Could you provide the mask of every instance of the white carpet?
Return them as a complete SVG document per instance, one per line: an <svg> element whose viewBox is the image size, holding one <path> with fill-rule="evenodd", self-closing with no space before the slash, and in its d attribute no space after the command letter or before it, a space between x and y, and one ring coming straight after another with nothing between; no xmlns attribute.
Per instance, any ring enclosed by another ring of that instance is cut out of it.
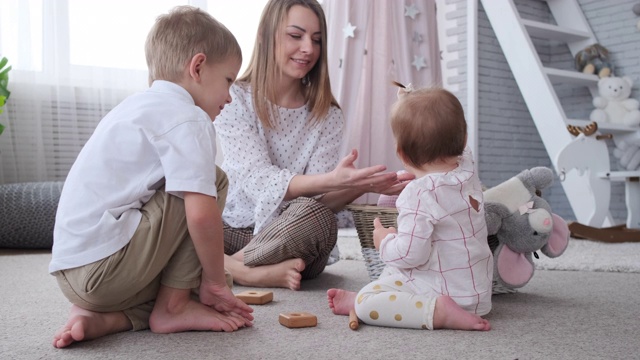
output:
<svg viewBox="0 0 640 360"><path fill-rule="evenodd" d="M607 243L585 240L571 239L569 245L564 254L556 258L549 258L539 252L540 259L533 259L537 269L552 270L559 270L617 272L640 273L640 242L630 243ZM339 229L338 245L340 252L340 259L364 260L356 230L352 229Z"/></svg>

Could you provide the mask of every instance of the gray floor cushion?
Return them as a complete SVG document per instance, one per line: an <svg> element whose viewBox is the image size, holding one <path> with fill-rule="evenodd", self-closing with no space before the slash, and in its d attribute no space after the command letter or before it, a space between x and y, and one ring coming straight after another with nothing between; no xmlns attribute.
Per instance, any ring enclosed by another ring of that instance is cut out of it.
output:
<svg viewBox="0 0 640 360"><path fill-rule="evenodd" d="M51 249L53 242L53 230L56 211L63 183L61 180L54 182L38 182L7 184L0 185L0 248L39 249Z"/></svg>

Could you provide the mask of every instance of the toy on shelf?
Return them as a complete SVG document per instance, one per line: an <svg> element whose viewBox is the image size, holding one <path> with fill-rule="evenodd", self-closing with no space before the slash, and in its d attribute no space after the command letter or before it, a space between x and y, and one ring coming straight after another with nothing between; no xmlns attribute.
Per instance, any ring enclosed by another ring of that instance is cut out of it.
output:
<svg viewBox="0 0 640 360"><path fill-rule="evenodd" d="M640 145L632 143L624 138L620 137L621 138L615 137L614 142L616 147L613 151L614 157L618 159L620 164L622 168L629 171L633 171L640 170Z"/></svg>
<svg viewBox="0 0 640 360"><path fill-rule="evenodd" d="M553 258L560 256L567 249L570 232L566 223L560 216L553 213L548 202L540 196L540 191L553 183L553 171L546 167L536 167L523 171L505 182L484 191L485 209L485 215L489 237L489 243L494 255L494 279L509 290L525 286L533 276L535 267L531 256L539 257L535 251L540 251L548 257Z"/></svg>
<svg viewBox="0 0 640 360"><path fill-rule="evenodd" d="M611 171L608 148L606 142L601 140L613 138L611 134L596 134L598 127L596 122L583 127L569 125L567 129L575 138L557 154L555 161L556 170L562 182L574 169L578 176L588 176L588 191L584 192L578 207L590 210L581 223L575 222L568 225L573 237L606 242L636 242L640 240L640 171ZM611 197L611 181L625 181L627 213L626 225L618 225L610 227L602 227L607 219ZM638 131L613 135L614 141L623 140L640 146L640 129Z"/></svg>
<svg viewBox="0 0 640 360"><path fill-rule="evenodd" d="M608 50L604 47L597 43L584 48L577 53L575 57L575 65L577 70L589 74L596 74L601 78L610 76L613 72L613 65L610 60Z"/></svg>
<svg viewBox="0 0 640 360"><path fill-rule="evenodd" d="M612 77L602 78L598 81L598 89L599 95L593 99L593 104L595 108L590 115L590 120L597 122L605 122L633 127L640 125L640 102L635 99L629 98L632 88L633 83L631 78L627 77Z"/></svg>

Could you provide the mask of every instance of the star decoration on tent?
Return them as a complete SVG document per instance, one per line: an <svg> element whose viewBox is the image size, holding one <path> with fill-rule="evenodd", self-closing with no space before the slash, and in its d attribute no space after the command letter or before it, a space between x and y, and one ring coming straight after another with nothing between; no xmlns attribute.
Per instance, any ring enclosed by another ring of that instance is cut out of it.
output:
<svg viewBox="0 0 640 360"><path fill-rule="evenodd" d="M354 38L354 34L356 27L357 26L353 26L350 22L343 28L343 34L345 39L350 37L353 38Z"/></svg>
<svg viewBox="0 0 640 360"><path fill-rule="evenodd" d="M414 59L411 65L415 67L417 71L420 71L422 67L423 68L427 66L426 65L424 57L420 56L414 55Z"/></svg>
<svg viewBox="0 0 640 360"><path fill-rule="evenodd" d="M415 4L411 4L413 5L407 6L405 4L405 16L411 17L412 20L415 20L416 15L420 13L416 7Z"/></svg>
<svg viewBox="0 0 640 360"><path fill-rule="evenodd" d="M419 32L414 32L413 39L412 37L413 42L420 44L423 42L423 38L422 34L418 33Z"/></svg>

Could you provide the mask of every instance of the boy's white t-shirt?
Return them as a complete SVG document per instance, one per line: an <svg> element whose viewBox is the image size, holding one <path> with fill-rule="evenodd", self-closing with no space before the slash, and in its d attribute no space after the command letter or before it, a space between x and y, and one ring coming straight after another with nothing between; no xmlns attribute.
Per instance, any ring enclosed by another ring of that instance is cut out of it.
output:
<svg viewBox="0 0 640 360"><path fill-rule="evenodd" d="M79 154L66 179L57 210L52 255L49 272L82 266L104 258L118 251L130 241L141 220L141 208L163 184L168 193L181 197L184 192L195 192L217 197L215 166L215 131L212 121L205 111L195 105L193 98L186 90L177 84L165 81L156 81L145 91L131 96L118 105L103 118Z"/></svg>

